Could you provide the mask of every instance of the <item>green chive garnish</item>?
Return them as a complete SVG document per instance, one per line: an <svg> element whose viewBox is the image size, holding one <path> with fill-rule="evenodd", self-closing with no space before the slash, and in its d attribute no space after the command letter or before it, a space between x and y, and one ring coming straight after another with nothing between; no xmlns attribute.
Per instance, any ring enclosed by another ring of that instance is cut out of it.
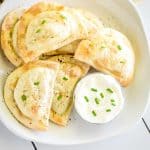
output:
<svg viewBox="0 0 150 150"><path fill-rule="evenodd" d="M116 104L112 103L111 102L112 106L116 106Z"/></svg>
<svg viewBox="0 0 150 150"><path fill-rule="evenodd" d="M116 101L113 99L110 100L112 103Z"/></svg>
<svg viewBox="0 0 150 150"><path fill-rule="evenodd" d="M21 98L23 101L26 101L27 97L26 95L22 95Z"/></svg>
<svg viewBox="0 0 150 150"><path fill-rule="evenodd" d="M89 100L87 96L84 96L84 99L87 101L85 102L89 102Z"/></svg>
<svg viewBox="0 0 150 150"><path fill-rule="evenodd" d="M111 112L111 109L106 109L106 112Z"/></svg>
<svg viewBox="0 0 150 150"><path fill-rule="evenodd" d="M101 49L107 48L105 46L101 46Z"/></svg>
<svg viewBox="0 0 150 150"><path fill-rule="evenodd" d="M57 100L61 100L62 99L62 95L59 95L57 98Z"/></svg>
<svg viewBox="0 0 150 150"><path fill-rule="evenodd" d="M93 43L90 43L89 46L92 47L94 46Z"/></svg>
<svg viewBox="0 0 150 150"><path fill-rule="evenodd" d="M35 84L33 85L39 85L41 83L38 81L33 83Z"/></svg>
<svg viewBox="0 0 150 150"><path fill-rule="evenodd" d="M62 19L66 19L66 16L65 16L61 14L62 15L60 15Z"/></svg>
<svg viewBox="0 0 150 150"><path fill-rule="evenodd" d="M104 94L102 93L100 93L101 98L104 98Z"/></svg>
<svg viewBox="0 0 150 150"><path fill-rule="evenodd" d="M96 92L97 92L97 89L93 88L91 88L91 91Z"/></svg>
<svg viewBox="0 0 150 150"><path fill-rule="evenodd" d="M109 88L105 89L110 93L113 93L113 90Z"/></svg>
<svg viewBox="0 0 150 150"><path fill-rule="evenodd" d="M117 45L118 50L122 50L122 47L119 45Z"/></svg>
<svg viewBox="0 0 150 150"><path fill-rule="evenodd" d="M93 116L96 116L97 115L95 111L93 110L92 112Z"/></svg>
<svg viewBox="0 0 150 150"><path fill-rule="evenodd" d="M42 25L46 23L46 20L43 20L41 23Z"/></svg>
<svg viewBox="0 0 150 150"><path fill-rule="evenodd" d="M124 61L120 61L121 64L124 64L126 62Z"/></svg>
<svg viewBox="0 0 150 150"><path fill-rule="evenodd" d="M65 81L69 79L67 77L63 77L63 81L64 79Z"/></svg>
<svg viewBox="0 0 150 150"><path fill-rule="evenodd" d="M100 104L100 100L97 98L95 98L95 100L96 104Z"/></svg>
<svg viewBox="0 0 150 150"><path fill-rule="evenodd" d="M35 33L39 33L41 30L41 29L39 29L35 31L37 32Z"/></svg>

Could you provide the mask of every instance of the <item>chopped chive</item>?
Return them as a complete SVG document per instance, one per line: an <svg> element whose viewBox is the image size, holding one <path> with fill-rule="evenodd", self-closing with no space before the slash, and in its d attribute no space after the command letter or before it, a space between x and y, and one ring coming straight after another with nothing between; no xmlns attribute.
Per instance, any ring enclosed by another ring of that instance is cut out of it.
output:
<svg viewBox="0 0 150 150"><path fill-rule="evenodd" d="M62 15L60 15L62 19L66 19L66 16L65 16L61 14Z"/></svg>
<svg viewBox="0 0 150 150"><path fill-rule="evenodd" d="M111 109L106 109L106 112L111 112Z"/></svg>
<svg viewBox="0 0 150 150"><path fill-rule="evenodd" d="M112 103L116 101L113 99L110 100Z"/></svg>
<svg viewBox="0 0 150 150"><path fill-rule="evenodd" d="M67 80L69 79L66 77L61 78L66 81Z"/></svg>
<svg viewBox="0 0 150 150"><path fill-rule="evenodd" d="M120 63L124 64L126 62L124 61L120 61Z"/></svg>
<svg viewBox="0 0 150 150"><path fill-rule="evenodd" d="M84 99L87 101L85 102L89 102L89 100L87 96L84 96Z"/></svg>
<svg viewBox="0 0 150 150"><path fill-rule="evenodd" d="M93 88L91 88L91 91L96 92L97 92L97 89Z"/></svg>
<svg viewBox="0 0 150 150"><path fill-rule="evenodd" d="M22 95L21 98L23 101L26 101L27 97L26 95Z"/></svg>
<svg viewBox="0 0 150 150"><path fill-rule="evenodd" d="M97 115L95 111L93 110L92 112L93 116L96 116Z"/></svg>
<svg viewBox="0 0 150 150"><path fill-rule="evenodd" d="M96 104L100 104L100 100L97 98L95 98L95 100Z"/></svg>
<svg viewBox="0 0 150 150"><path fill-rule="evenodd" d="M38 29L37 28L36 33L38 33L42 30L40 29Z"/></svg>
<svg viewBox="0 0 150 150"><path fill-rule="evenodd" d="M122 50L122 47L119 45L117 45L118 50Z"/></svg>
<svg viewBox="0 0 150 150"><path fill-rule="evenodd" d="M59 95L57 98L57 100L61 100L62 99L62 95Z"/></svg>
<svg viewBox="0 0 150 150"><path fill-rule="evenodd" d="M46 20L43 20L41 23L42 25L46 23Z"/></svg>
<svg viewBox="0 0 150 150"><path fill-rule="evenodd" d="M113 93L113 90L109 88L105 89L110 93Z"/></svg>
<svg viewBox="0 0 150 150"><path fill-rule="evenodd" d="M101 98L104 98L104 94L102 93L100 93Z"/></svg>
<svg viewBox="0 0 150 150"><path fill-rule="evenodd" d="M102 49L107 48L104 46L99 47Z"/></svg>
<svg viewBox="0 0 150 150"><path fill-rule="evenodd" d="M90 43L89 46L92 47L94 46L93 43Z"/></svg>
<svg viewBox="0 0 150 150"><path fill-rule="evenodd" d="M41 83L38 81L33 83L35 84L33 85L39 85Z"/></svg>
<svg viewBox="0 0 150 150"><path fill-rule="evenodd" d="M114 103L110 103L113 105L111 106L116 106L116 104Z"/></svg>

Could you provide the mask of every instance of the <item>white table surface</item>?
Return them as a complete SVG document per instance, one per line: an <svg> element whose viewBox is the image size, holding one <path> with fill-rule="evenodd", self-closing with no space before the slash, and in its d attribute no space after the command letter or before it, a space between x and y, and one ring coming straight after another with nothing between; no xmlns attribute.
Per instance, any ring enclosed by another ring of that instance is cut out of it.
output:
<svg viewBox="0 0 150 150"><path fill-rule="evenodd" d="M84 149L89 150L93 149L94 150L100 150L98 149L105 150L150 150L150 130L149 132L150 126L150 105L149 107L143 118L139 123L139 124L126 133L117 137L114 137L110 139L103 141L91 144L82 145L74 146L68 146L70 147L62 146L60 147L44 145L35 143L37 150L82 150ZM30 141L26 141L17 137L10 132L0 123L0 150L33 150L35 149L32 145ZM147 33L148 38L150 39L150 0L135 0L133 1L138 1L140 2L136 3L137 6L145 24L145 26ZM144 125L144 120L147 125L147 129L145 123Z"/></svg>

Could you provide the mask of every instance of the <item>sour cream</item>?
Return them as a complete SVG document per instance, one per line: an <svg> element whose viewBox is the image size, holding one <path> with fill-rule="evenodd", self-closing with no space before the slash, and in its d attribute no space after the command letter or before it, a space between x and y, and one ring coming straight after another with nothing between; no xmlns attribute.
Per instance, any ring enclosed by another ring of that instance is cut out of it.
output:
<svg viewBox="0 0 150 150"><path fill-rule="evenodd" d="M77 85L74 93L75 105L76 110L81 117L85 120L92 123L104 123L108 122L112 120L119 114L123 107L124 102L124 98L123 98L120 85L118 83L113 77L99 73L94 73L85 77L81 80L79 82Z"/></svg>

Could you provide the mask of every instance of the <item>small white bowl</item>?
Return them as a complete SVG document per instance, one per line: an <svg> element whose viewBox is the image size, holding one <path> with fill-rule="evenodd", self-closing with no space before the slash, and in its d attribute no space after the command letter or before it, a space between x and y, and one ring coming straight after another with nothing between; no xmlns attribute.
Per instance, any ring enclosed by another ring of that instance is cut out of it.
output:
<svg viewBox="0 0 150 150"><path fill-rule="evenodd" d="M59 2L63 4L75 7L86 9L94 13L98 16L103 19L106 24L116 28L128 36L132 43L134 47L136 55L136 68L134 81L132 83L128 88L122 89L125 99L125 105L123 110L119 116L109 123L102 125L94 125L86 122L80 118L76 112L73 112L71 121L67 127L60 127L52 123L50 123L49 131L43 132L36 132L26 128L16 121L7 108L4 102L3 95L3 87L5 80L5 74L14 68L11 66L1 53L0 56L0 118L7 128L15 134L25 139L47 144L60 145L68 145L85 143L103 140L122 133L129 129L138 122L143 115L148 104L150 85L149 74L150 76L150 59L149 54L148 41L145 34L144 27L142 23L141 19L135 7L131 1L127 0L69 0L50 0L52 1ZM21 6L28 5L34 2L37 2L37 0L12 0L7 0L1 5L0 14L1 14L0 19L2 20L5 14L14 8Z"/></svg>

